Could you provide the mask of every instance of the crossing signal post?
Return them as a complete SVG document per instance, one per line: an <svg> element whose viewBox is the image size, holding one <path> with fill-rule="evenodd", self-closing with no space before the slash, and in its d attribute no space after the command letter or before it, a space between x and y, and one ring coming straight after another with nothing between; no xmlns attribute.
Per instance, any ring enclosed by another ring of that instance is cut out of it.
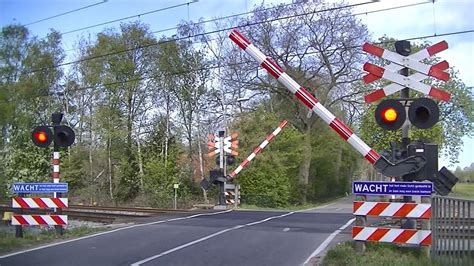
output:
<svg viewBox="0 0 474 266"><path fill-rule="evenodd" d="M52 117L52 125L45 125L39 126L33 129L31 137L34 144L35 145L42 148L46 148L50 146L51 143L53 143L53 183L59 183L59 147L69 147L74 143L75 139L75 133L70 127L65 125L60 125L63 117L63 113L53 113L51 119ZM63 227L60 225L55 225L56 230L59 234L63 235ZM61 198L61 193L54 192L54 198ZM61 215L63 211L59 208L56 209L56 214Z"/></svg>
<svg viewBox="0 0 474 266"><path fill-rule="evenodd" d="M225 184L227 180L225 178L226 174L227 166L235 163L235 156L238 156L238 152L234 150L238 147L238 133L234 133L230 136L225 137L225 130L221 130L214 134L208 134L208 149L209 151L208 156L211 157L215 155L218 155L215 160L217 167L217 169L210 171L209 182L205 180L201 181L201 187L206 190L210 187L211 184L219 185L219 205L226 206L225 195Z"/></svg>
<svg viewBox="0 0 474 266"><path fill-rule="evenodd" d="M411 142L408 136L410 124L420 129L428 129L434 126L439 120L439 108L437 103L431 99L426 97L410 98L409 89L413 89L441 101L449 101L451 95L447 92L421 82L426 78L430 77L445 81L449 80L449 73L444 71L450 66L445 60L434 65L429 65L418 62L448 48L447 42L443 41L412 54L410 42L406 41L395 41L396 53L384 49L368 43L363 45L363 50L373 55L393 62L385 67L381 67L368 63L364 64L364 69L369 73L363 77L365 83L369 83L383 78L395 82L368 94L365 99L368 104L396 92L400 91L400 99L387 99L380 102L375 111L375 120L380 127L386 130L397 130L402 128L402 139L399 147L393 147L397 144L392 145L391 155L393 164L401 166L398 176L405 181L417 181L428 180L434 183L435 191L441 195L447 195L458 179L444 167L438 172L438 145L419 141ZM408 68L415 70L414 74L409 75ZM410 200L407 196L406 200Z"/></svg>

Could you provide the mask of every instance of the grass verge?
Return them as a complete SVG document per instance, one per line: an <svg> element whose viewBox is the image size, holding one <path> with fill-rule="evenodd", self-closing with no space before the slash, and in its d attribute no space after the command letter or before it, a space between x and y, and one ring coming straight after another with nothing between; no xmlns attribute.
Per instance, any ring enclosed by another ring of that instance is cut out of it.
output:
<svg viewBox="0 0 474 266"><path fill-rule="evenodd" d="M4 254L10 252L22 249L30 248L39 244L48 243L74 238L87 235L101 231L108 228L99 228L81 227L70 229L65 230L65 232L62 236L57 234L54 229L46 229L39 232L35 232L30 230L23 230L23 238L15 238L15 230L10 231L0 231L0 254Z"/></svg>
<svg viewBox="0 0 474 266"><path fill-rule="evenodd" d="M450 197L454 197L468 199L474 199L474 183L457 183L453 188L451 193L449 195Z"/></svg>
<svg viewBox="0 0 474 266"><path fill-rule="evenodd" d="M400 247L395 245L383 243L366 243L367 250L362 253L356 253L353 247L354 245L354 241L349 241L341 244L328 251L321 265L328 266L355 266L359 265L370 266L388 265L393 266L413 266L424 265L428 266L433 265L439 265L428 258L417 248Z"/></svg>
<svg viewBox="0 0 474 266"><path fill-rule="evenodd" d="M341 199L342 198L336 198L324 202L316 203L308 203L301 205L297 205L282 207L273 207L275 208L269 207L263 207L255 205L247 204L243 204L239 205L239 209L248 210L258 210L279 211L293 211L309 209L318 207L326 205L337 201Z"/></svg>

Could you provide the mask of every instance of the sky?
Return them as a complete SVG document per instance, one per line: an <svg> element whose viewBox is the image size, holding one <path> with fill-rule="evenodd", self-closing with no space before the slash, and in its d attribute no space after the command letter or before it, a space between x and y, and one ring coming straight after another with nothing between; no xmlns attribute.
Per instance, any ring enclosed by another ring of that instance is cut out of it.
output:
<svg viewBox="0 0 474 266"><path fill-rule="evenodd" d="M144 23L149 24L151 31L158 31L157 37L174 34L174 30L164 30L174 28L179 22L189 20L196 21L201 18L209 19L243 13L251 11L254 6L261 4L291 3L292 0L136 0L0 0L0 23L2 27L12 23L27 25L31 33L41 38L45 36L52 27L63 34L63 41L64 49L72 56L75 44L79 37L92 37L105 28L117 27L121 22L140 20ZM467 86L474 87L474 51L474 0L438 0L434 1L418 0L381 0L372 4L370 0L345 0L347 4L368 3L355 8L355 13L360 15L356 16L368 27L374 40L384 35L400 39L420 38L425 36L428 38L412 40L412 42L421 42L426 40L434 44L443 40L448 41L449 49L438 54L459 72L458 76ZM440 166L449 166L450 170L458 166L464 168L474 162L474 138L463 137L464 145L458 164L450 165L445 157L440 160ZM119 19L126 17L132 18L94 27L86 28L95 25ZM382 11L379 10L406 5L412 6ZM77 10L64 15L60 15L73 10ZM143 13L159 10L148 14Z"/></svg>

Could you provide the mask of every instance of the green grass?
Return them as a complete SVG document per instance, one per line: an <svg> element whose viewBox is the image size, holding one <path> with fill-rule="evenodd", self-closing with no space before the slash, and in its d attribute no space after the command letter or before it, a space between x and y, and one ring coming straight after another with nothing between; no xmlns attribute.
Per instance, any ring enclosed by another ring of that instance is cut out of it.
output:
<svg viewBox="0 0 474 266"><path fill-rule="evenodd" d="M26 228L23 229L23 238L15 238L15 230L13 226L11 231L0 231L0 254L5 254L5 253L21 249L28 248L35 246L39 244L54 242L82 236L87 235L101 231L105 229L82 227L65 230L65 232L62 236L57 234L54 229L49 229L41 230L40 232L29 230Z"/></svg>
<svg viewBox="0 0 474 266"><path fill-rule="evenodd" d="M467 199L474 199L474 183L457 183L453 188L451 193L448 195L451 197L455 197Z"/></svg>
<svg viewBox="0 0 474 266"><path fill-rule="evenodd" d="M271 211L280 210L287 210L289 211L302 210L314 208L326 205L339 200L341 198L336 198L338 199L333 199L328 201L317 203L308 203L301 205L297 205L282 207L277 207L273 208L267 207L262 207L255 205L245 204L241 204L239 205L239 209L260 210L267 210Z"/></svg>
<svg viewBox="0 0 474 266"><path fill-rule="evenodd" d="M433 265L438 265L437 263L433 262L417 248L400 247L395 245L382 243L366 243L367 248L365 252L361 253L356 253L353 247L355 241L349 241L341 244L328 251L322 263L325 266L355 266L359 265L368 266L378 266L382 265L393 266L415 266L424 265L428 266Z"/></svg>

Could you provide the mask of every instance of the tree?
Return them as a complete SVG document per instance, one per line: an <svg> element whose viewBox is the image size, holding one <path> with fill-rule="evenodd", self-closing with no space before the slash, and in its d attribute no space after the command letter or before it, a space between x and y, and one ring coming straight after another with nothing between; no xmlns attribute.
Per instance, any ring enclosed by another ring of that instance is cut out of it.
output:
<svg viewBox="0 0 474 266"><path fill-rule="evenodd" d="M82 55L86 58L96 57L92 60L82 60L83 78L87 83L98 84L103 88L103 92L98 98L98 106L94 116L99 123L97 127L103 129L99 131L106 142L106 147L108 155L108 172L110 183L110 194L120 195L122 200L133 199L138 193L142 177L141 173L142 165L138 165L142 160L138 147L140 132L138 126L143 124L143 118L147 117L147 113L150 109L151 100L157 93L155 82L152 76L156 68L156 41L148 27L137 22L126 24L121 24L119 33L109 30L98 34L96 42ZM116 193L113 193L114 177L114 165L118 165L118 172L119 178ZM137 140L133 139L134 135ZM115 149L116 153L112 154Z"/></svg>
<svg viewBox="0 0 474 266"><path fill-rule="evenodd" d="M60 82L63 75L62 70L54 67L62 62L64 55L61 45L61 38L58 32L52 31L43 39L38 39L30 34L24 26L13 25L2 28L0 43L0 114L1 139L0 144L0 179L7 184L16 181L31 181L50 180L49 171L50 163L49 159L51 155L50 150L35 147L30 140L31 129L39 123L45 124L49 122L51 113L61 108L58 102L51 96L62 90Z"/></svg>
<svg viewBox="0 0 474 266"><path fill-rule="evenodd" d="M274 9L268 9L263 6L257 7L253 16L240 22L242 32L246 36L267 55L274 59L291 76L311 93L317 97L320 102L332 111L340 110L348 99L346 95L360 94L360 92L351 86L352 82L358 79L360 72L357 68L362 61L362 51L356 47L367 38L367 29L352 14L350 9L345 7L341 4L330 5L318 0L312 1L300 1L299 5L287 6L281 5ZM239 86L243 83L250 90L279 94L273 98L281 116L289 118L299 131L305 134L304 143L303 158L299 168L299 181L301 193L300 203L305 203L311 168L313 148L312 144L314 123L320 119L315 116L309 117L307 108L301 104L283 86L278 83L264 71L260 70L255 71L255 65L240 65L232 68L234 74L229 76L243 77L243 80L227 79ZM236 47L228 57L228 65L235 66L237 60L242 61L242 58L231 54L240 53Z"/></svg>

